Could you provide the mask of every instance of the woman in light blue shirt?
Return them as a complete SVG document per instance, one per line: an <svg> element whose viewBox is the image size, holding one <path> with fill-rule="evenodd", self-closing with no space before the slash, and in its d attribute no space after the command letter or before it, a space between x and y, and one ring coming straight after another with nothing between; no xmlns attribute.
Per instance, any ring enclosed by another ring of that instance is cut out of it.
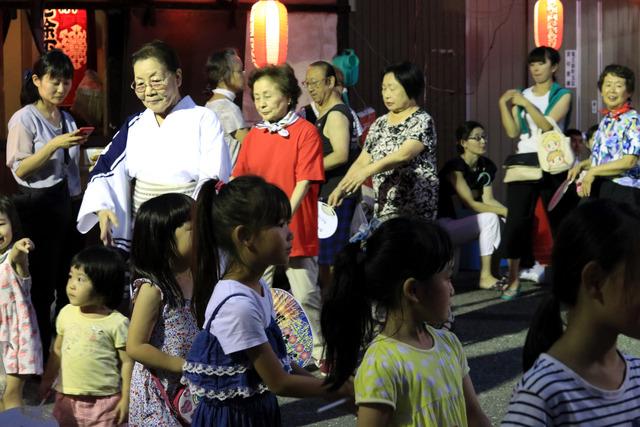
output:
<svg viewBox="0 0 640 427"><path fill-rule="evenodd" d="M71 197L81 193L79 173L79 145L85 142L87 137L78 130L72 116L58 108L70 91L73 72L73 66L69 58L59 49L45 52L34 64L32 73L25 78L21 94L22 108L11 117L8 126L7 149L7 163L18 185L19 193L14 197L26 236L33 240L36 248L30 255L33 284L31 297L38 321L45 360L48 353L51 336L50 306L57 294L56 307L60 308L68 303L65 290L66 278L69 268L69 238L72 227L72 212Z"/></svg>

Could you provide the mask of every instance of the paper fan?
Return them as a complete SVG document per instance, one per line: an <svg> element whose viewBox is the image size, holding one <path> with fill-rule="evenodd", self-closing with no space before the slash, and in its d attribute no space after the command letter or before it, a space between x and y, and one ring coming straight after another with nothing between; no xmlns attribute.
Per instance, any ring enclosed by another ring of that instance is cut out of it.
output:
<svg viewBox="0 0 640 427"><path fill-rule="evenodd" d="M318 237L321 239L325 239L330 237L336 232L338 225L338 218L336 213L334 209L329 205L323 202L318 201Z"/></svg>
<svg viewBox="0 0 640 427"><path fill-rule="evenodd" d="M547 210L550 211L554 209L563 197L573 180L567 179L559 186L549 202Z"/></svg>
<svg viewBox="0 0 640 427"><path fill-rule="evenodd" d="M281 330L289 357L301 367L304 367L311 363L311 356L313 345L313 337L308 318L306 314L301 306L290 293L278 288L271 288L274 309L276 316L276 322Z"/></svg>

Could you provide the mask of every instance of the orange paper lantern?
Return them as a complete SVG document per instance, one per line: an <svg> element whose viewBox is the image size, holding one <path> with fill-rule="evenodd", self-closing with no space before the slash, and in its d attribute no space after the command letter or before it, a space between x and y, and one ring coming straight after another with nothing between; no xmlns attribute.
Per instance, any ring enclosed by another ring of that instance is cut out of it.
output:
<svg viewBox="0 0 640 427"><path fill-rule="evenodd" d="M559 50L562 44L563 32L563 6L561 0L540 0L536 2L534 9L534 33L535 43L537 47L546 46Z"/></svg>
<svg viewBox="0 0 640 427"><path fill-rule="evenodd" d="M252 61L256 67L262 67L266 65L277 65L286 63L288 39L288 30L287 11L284 5L276 0L260 0L252 6L250 17L250 38Z"/></svg>

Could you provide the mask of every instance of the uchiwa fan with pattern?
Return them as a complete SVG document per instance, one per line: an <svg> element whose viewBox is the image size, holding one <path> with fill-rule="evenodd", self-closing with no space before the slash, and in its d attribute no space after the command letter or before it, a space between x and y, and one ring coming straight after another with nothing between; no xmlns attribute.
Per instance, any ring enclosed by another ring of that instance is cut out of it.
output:
<svg viewBox="0 0 640 427"><path fill-rule="evenodd" d="M301 306L290 293L278 288L271 288L274 309L276 316L276 322L281 330L286 347L287 353L292 360L296 362L299 366L304 367L311 363L311 354L313 346L313 337L310 325L306 314Z"/></svg>

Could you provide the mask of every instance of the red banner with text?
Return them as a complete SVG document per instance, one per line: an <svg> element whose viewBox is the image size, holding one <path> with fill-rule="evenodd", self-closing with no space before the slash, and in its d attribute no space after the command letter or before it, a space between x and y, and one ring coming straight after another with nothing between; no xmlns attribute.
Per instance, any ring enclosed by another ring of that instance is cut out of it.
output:
<svg viewBox="0 0 640 427"><path fill-rule="evenodd" d="M46 51L55 48L61 49L71 59L74 69L72 88L69 94L62 105L69 106L73 103L77 87L84 76L87 65L87 11L83 9L45 9L43 13L43 42Z"/></svg>

